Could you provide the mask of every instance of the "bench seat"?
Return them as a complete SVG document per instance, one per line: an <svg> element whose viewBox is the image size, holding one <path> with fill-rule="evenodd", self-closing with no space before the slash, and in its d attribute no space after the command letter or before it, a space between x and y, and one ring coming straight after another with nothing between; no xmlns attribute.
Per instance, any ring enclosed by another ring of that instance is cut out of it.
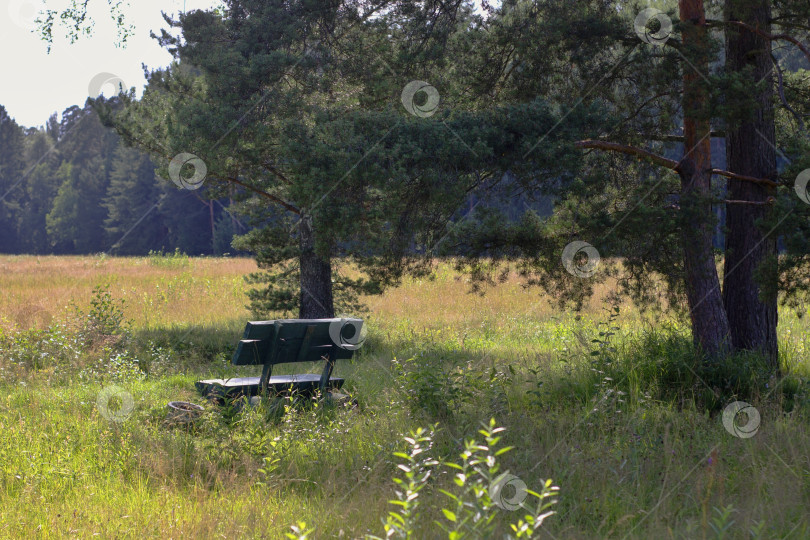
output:
<svg viewBox="0 0 810 540"><path fill-rule="evenodd" d="M232 358L232 365L262 365L262 375L258 377L236 377L228 379L213 379L197 381L195 385L200 393L214 400L266 394L275 395L293 392L309 395L320 394L325 397L330 390L339 390L343 385L344 379L331 376L336 360L351 359L355 350L361 346L363 341L363 320L354 318L333 318L329 319L288 319L248 322ZM273 367L278 364L291 363L313 363L323 363L323 371L320 376L316 374L302 374L279 376L272 376Z"/></svg>
<svg viewBox="0 0 810 540"><path fill-rule="evenodd" d="M238 377L227 379L217 379L203 380L195 382L195 387L204 397L227 397L231 398L243 395L250 397L260 394L260 377ZM314 394L318 388L321 376L317 374L298 374L283 376L270 376L268 383L268 391L272 394L288 394L291 386L295 386L296 391L307 394ZM328 387L333 390L339 390L343 385L345 379L336 377L330 377Z"/></svg>

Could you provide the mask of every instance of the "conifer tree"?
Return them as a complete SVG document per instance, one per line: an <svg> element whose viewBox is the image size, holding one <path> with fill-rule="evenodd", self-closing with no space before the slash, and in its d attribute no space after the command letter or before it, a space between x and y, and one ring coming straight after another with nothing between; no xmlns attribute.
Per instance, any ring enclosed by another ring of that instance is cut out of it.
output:
<svg viewBox="0 0 810 540"><path fill-rule="evenodd" d="M446 225L471 190L486 181L497 182L507 169L523 166L520 158L562 115L541 101L489 110L471 105L464 87L448 81L443 97L449 104L433 117L404 100L413 79L402 76L389 80L380 76L385 69L410 70L438 78L454 48L443 49L475 24L470 4L435 19L431 35L417 38L387 63L373 47L392 31L404 41L422 32L431 8L418 11L389 2L393 19L375 19L352 4L314 7L308 3L233 1L225 14L196 12L183 15L174 25L182 30L182 40L163 33L162 42L173 51L180 63L154 73L141 101L128 100L122 111L111 107L104 114L127 141L169 162L168 147L205 170L213 193L240 188L238 210L256 228L234 246L255 251L260 267L272 271L251 278L268 286L253 294L254 307L261 311L298 311L303 318L332 316L336 294L347 308L353 295L378 292L397 281L405 270L421 271ZM553 171L561 175L577 150L554 143L537 150L528 166L535 173ZM357 261L365 276L350 280L336 272L338 263ZM584 117L596 115L594 108L584 108L569 117L568 143ZM432 39L427 51L416 51ZM172 176L166 164L162 175Z"/></svg>
<svg viewBox="0 0 810 540"><path fill-rule="evenodd" d="M20 242L19 251L23 253L44 254L51 251L46 228L46 216L51 209L59 186L59 178L57 174L60 158L52 134L58 133L58 129L36 130L26 136L25 168L27 172L19 188L22 192L20 203L21 210L17 224L17 234ZM52 126L58 126L58 123L48 123Z"/></svg>
<svg viewBox="0 0 810 540"><path fill-rule="evenodd" d="M104 228L107 234L107 241L113 253L122 255L143 254L156 247L163 238L165 227L162 221L162 216L152 208L158 204L160 190L158 185L154 166L148 156L121 144L116 150L111 164L110 181L104 200L103 205L107 212L104 222ZM136 226L137 234L130 234Z"/></svg>
<svg viewBox="0 0 810 540"><path fill-rule="evenodd" d="M583 276L560 267L560 252L573 241L590 242L603 259L622 256L621 288L641 302L652 302L660 295L656 275L666 280L670 304L676 308L685 297L695 342L710 358L734 350L759 350L776 366L776 311L777 283L788 300L807 287L797 276L806 275L806 204L795 193L796 176L807 166L807 133L801 127L807 108L806 78L779 77L778 57L771 58L770 42L780 40L806 50L794 33L806 34L807 4L792 2L730 1L710 18L702 1L657 2L657 9L627 3L582 2L565 11L562 2L507 1L495 12L489 57L503 51L508 58L490 79L490 88L502 87L516 96L529 95L543 87L566 102L566 92L574 106L597 100L610 104L617 120L577 145L587 151L589 165L575 183L560 184L554 217L531 234L532 220L505 230L501 236L522 239L525 275L562 298L580 302L607 273ZM722 293L712 250L713 207L727 207L726 259ZM794 114L794 128L774 133L774 102ZM722 170L712 160L710 141L726 139L728 165ZM788 248L776 263L776 244L780 235ZM476 239L466 242L472 253L480 252L483 246ZM766 22L781 27L782 34L770 34ZM782 171L772 155L782 152ZM509 36L521 34L520 44ZM480 234L493 237L491 229Z"/></svg>
<svg viewBox="0 0 810 540"><path fill-rule="evenodd" d="M14 253L19 247L19 240L16 225L20 212L19 200L21 196L20 184L25 173L23 157L24 153L23 130L8 114L4 107L0 106L0 232L0 253Z"/></svg>

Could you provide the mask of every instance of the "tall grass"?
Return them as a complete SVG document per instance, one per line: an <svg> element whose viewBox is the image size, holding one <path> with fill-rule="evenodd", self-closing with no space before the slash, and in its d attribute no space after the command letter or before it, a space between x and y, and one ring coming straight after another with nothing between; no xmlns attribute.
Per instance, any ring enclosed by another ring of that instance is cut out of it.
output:
<svg viewBox="0 0 810 540"><path fill-rule="evenodd" d="M673 317L648 318L625 305L616 312L604 304L605 289L581 315L555 312L544 298L522 289L515 278L483 297L467 294L467 285L446 266L433 281L411 281L379 298L369 298L369 338L354 360L337 364L336 373L360 404L355 408L321 402L267 404L238 411L208 406L192 389L197 378L250 373L254 368L235 369L227 362L247 317L242 276L255 268L250 260L188 258L183 264L151 264L148 259L0 257L0 468L0 537L234 537L283 538L294 524L314 538L383 537L403 471L399 467L412 446L402 436L434 425L429 456L439 462L460 463L468 441L493 417L504 428L499 445L515 448L497 457L501 468L538 492L550 477L560 489L553 514L543 522L538 538L810 538L810 408L806 318L780 313L781 363L788 376L771 380L756 357L740 356L706 370L696 360L685 323ZM417 538L447 537L438 523L451 528L445 509L462 516L445 493L460 494L452 467L437 467L419 492L414 521ZM736 398L750 402L762 415L758 433L747 440L733 436L722 427L722 409ZM96 402L102 390L115 385L132 395L135 407L122 423L107 420ZM166 424L166 403L177 399L202 403L207 413L191 428ZM500 536L524 514L495 507L492 524ZM122 325L92 324L99 319L115 321L120 313Z"/></svg>

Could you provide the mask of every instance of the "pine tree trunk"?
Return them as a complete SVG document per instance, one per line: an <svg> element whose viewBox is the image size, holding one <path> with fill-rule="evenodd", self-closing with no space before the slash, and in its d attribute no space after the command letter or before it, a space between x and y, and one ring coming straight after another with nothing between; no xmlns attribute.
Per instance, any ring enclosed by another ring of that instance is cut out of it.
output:
<svg viewBox="0 0 810 540"><path fill-rule="evenodd" d="M683 64L683 95L685 154L679 171L682 179L681 208L684 215L682 236L686 277L686 290L694 342L708 357L715 358L725 353L729 347L729 322L723 305L719 281L713 255L710 194L711 168L710 123L708 119L708 91L698 70L704 74L708 73L708 57L704 7L702 0L680 0L680 20L686 23L683 30L683 52L690 62Z"/></svg>
<svg viewBox="0 0 810 540"><path fill-rule="evenodd" d="M766 217L769 207L750 205L728 205L723 292L724 305L729 319L733 348L740 350L756 350L766 354L775 368L778 364L777 327L777 297L773 292L760 299L761 286L754 280L759 267L767 268L762 277L767 280L766 290L775 291L776 271L774 264L777 251L776 237L772 235L767 238L755 222ZM735 173L760 178L775 178L776 166L774 113L771 99L772 75L771 44L769 40L743 28L731 27L726 32L726 67L729 74L751 68L751 89L759 80L767 83L756 96L757 107L745 121L727 126L726 143L727 169ZM726 15L729 20L739 20L770 34L770 0L726 0ZM728 198L733 200L764 201L774 193L771 188L748 182L728 180Z"/></svg>
<svg viewBox="0 0 810 540"><path fill-rule="evenodd" d="M313 228L311 219L304 217L300 222L300 287L301 285L299 318L304 319L330 318L334 317L331 261L323 258L315 251L315 232Z"/></svg>

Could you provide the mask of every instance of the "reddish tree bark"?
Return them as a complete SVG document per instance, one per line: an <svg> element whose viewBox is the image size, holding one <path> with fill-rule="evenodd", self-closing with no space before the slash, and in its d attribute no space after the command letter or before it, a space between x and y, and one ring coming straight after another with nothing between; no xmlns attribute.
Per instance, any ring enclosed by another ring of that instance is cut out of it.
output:
<svg viewBox="0 0 810 540"><path fill-rule="evenodd" d="M722 355L730 347L730 333L729 322L723 304L719 280L713 255L710 192L712 171L710 137L711 132L708 111L709 95L704 78L708 72L708 45L704 5L702 0L681 0L679 4L680 18L684 24L682 35L682 52L689 61L683 64L683 96L685 155L679 166L679 172L682 181L681 196L681 206L684 216L682 234L686 282L686 291L694 342L700 349L711 357Z"/></svg>

